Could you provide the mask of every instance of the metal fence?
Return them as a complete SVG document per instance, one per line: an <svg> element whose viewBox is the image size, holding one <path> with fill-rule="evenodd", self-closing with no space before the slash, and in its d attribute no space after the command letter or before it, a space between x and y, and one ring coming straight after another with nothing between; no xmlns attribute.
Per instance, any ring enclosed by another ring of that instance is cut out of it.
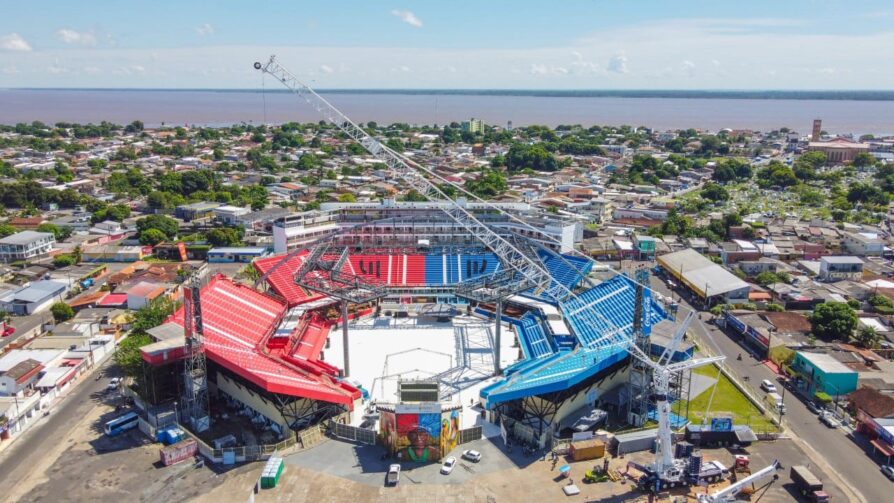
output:
<svg viewBox="0 0 894 503"><path fill-rule="evenodd" d="M459 430L459 434L458 441L459 444L464 444L472 441L481 439L483 436L483 428L480 426L474 426L469 428Z"/></svg>
<svg viewBox="0 0 894 503"><path fill-rule="evenodd" d="M346 440L359 442L365 444L371 445L375 444L376 438L376 434L374 430L366 429L336 422L330 422L329 426L330 430L337 438Z"/></svg>

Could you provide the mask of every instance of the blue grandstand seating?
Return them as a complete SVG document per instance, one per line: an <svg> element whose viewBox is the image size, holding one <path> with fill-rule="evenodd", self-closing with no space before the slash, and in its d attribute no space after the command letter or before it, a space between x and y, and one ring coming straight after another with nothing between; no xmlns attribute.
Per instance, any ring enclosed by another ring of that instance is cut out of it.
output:
<svg viewBox="0 0 894 503"><path fill-rule="evenodd" d="M515 327L526 358L537 359L552 354L555 350L544 330L539 317L529 312L522 316L520 320L510 320Z"/></svg>
<svg viewBox="0 0 894 503"><path fill-rule="evenodd" d="M425 284L434 285L444 284L444 274L443 255L425 255Z"/></svg>
<svg viewBox="0 0 894 503"><path fill-rule="evenodd" d="M592 268L592 262L586 258L569 255L561 255L565 260L564 262L551 253L540 250L538 254L544 266L553 278L552 287L557 282L563 285L570 290L576 288L583 279L584 275L588 274ZM535 295L533 290L527 292L525 295L543 300L549 300L544 295L546 294ZM573 266L569 268L569 264Z"/></svg>

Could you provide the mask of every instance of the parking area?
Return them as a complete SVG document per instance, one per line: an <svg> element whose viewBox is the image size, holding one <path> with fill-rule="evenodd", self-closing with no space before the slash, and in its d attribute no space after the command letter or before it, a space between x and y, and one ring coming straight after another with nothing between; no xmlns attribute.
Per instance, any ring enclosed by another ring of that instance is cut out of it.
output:
<svg viewBox="0 0 894 503"><path fill-rule="evenodd" d="M589 484L581 482L584 472L594 466L602 466L602 459L577 462L561 459L554 464L547 455L527 456L515 450L511 453L485 439L465 446L482 451L482 461L476 464L460 460L451 475L440 475L438 463L414 467L404 462L398 486L385 487L385 474L391 461L381 459L381 449L373 446L360 446L328 439L315 447L286 457L286 467L278 488L261 490L254 498L259 503L318 501L353 503L359 502L418 501L425 499L436 501L568 501L573 502L596 501L617 502L648 501L648 497L627 480ZM809 464L804 453L793 441L781 440L771 443L759 443L744 451L731 451L727 449L702 449L704 458L732 466L735 454L748 454L752 470L756 471L778 460L783 468L777 472L779 479L768 478L754 488L756 494L750 500L763 502L796 501L797 490L788 475L792 464ZM255 471L237 474L196 501L218 503L224 495L248 496L262 468L258 464ZM654 454L642 452L610 460L610 470L624 472L629 460L648 464ZM822 480L833 501L846 501L847 497L831 483L823 469L810 465L809 469ZM560 475L559 468L566 463L570 465L570 479L582 490L579 495L566 497L561 490L569 481ZM692 500L697 492L714 492L729 483L725 482L707 488L679 489L670 494L662 493L663 498L686 495Z"/></svg>

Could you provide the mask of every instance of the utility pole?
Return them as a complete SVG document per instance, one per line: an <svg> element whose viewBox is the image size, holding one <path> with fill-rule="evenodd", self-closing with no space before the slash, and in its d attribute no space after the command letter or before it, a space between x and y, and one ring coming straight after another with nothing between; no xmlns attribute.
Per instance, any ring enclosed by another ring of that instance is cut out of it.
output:
<svg viewBox="0 0 894 503"><path fill-rule="evenodd" d="M498 376L502 373L500 362L501 358L501 319L503 308L503 300L500 296L496 301L496 313L495 320L496 318L494 353L494 374Z"/></svg>

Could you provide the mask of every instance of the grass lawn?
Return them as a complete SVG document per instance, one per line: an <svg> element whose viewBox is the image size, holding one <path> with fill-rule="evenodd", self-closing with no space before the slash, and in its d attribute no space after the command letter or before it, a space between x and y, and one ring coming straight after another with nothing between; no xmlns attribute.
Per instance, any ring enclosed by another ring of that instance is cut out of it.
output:
<svg viewBox="0 0 894 503"><path fill-rule="evenodd" d="M732 415L735 424L746 424L756 431L777 431L776 426L753 404L733 384L729 379L722 374L718 374L717 366L710 365L694 369L692 372L718 379L712 402L711 398L714 387L709 388L689 402L689 420L694 423L700 424L705 416L709 401L711 401L711 407L707 414L707 418ZM685 402L683 402L681 410L685 410Z"/></svg>

